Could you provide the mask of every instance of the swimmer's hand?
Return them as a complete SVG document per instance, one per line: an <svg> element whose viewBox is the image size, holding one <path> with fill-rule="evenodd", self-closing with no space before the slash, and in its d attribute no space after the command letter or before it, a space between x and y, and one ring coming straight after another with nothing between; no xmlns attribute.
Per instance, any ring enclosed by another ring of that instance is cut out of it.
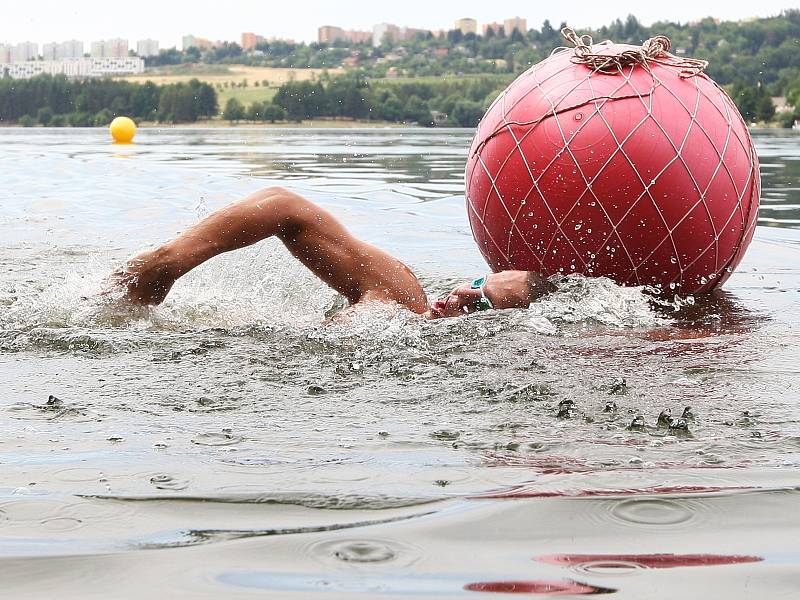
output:
<svg viewBox="0 0 800 600"><path fill-rule="evenodd" d="M114 285L127 287L125 298L132 303L142 305L156 305L163 302L178 277L176 270L171 261L167 259L165 253L160 248L155 250L142 253L128 260L125 266L111 276L111 280Z"/></svg>

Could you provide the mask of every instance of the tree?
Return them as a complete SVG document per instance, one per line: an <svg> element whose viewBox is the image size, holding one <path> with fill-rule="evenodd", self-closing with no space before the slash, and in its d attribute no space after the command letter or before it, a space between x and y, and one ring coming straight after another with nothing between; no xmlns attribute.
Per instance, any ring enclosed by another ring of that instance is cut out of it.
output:
<svg viewBox="0 0 800 600"><path fill-rule="evenodd" d="M263 119L264 107L262 103L257 102L253 102L246 110L246 118L251 121L258 121Z"/></svg>
<svg viewBox="0 0 800 600"><path fill-rule="evenodd" d="M194 98L197 104L197 112L198 116L211 117L216 116L219 110L217 94L212 85L208 83L202 82L196 79L192 79L188 84L194 93Z"/></svg>
<svg viewBox="0 0 800 600"><path fill-rule="evenodd" d="M96 114L93 119L93 126L106 126L110 124L114 117L116 113L114 113L108 109L103 109Z"/></svg>
<svg viewBox="0 0 800 600"><path fill-rule="evenodd" d="M325 90L322 83L306 81L302 82L290 81L280 86L273 99L273 103L285 109L289 119L299 121L303 119L319 116L325 113L329 105Z"/></svg>
<svg viewBox="0 0 800 600"><path fill-rule="evenodd" d="M433 118L428 104L418 96L412 94L408 99L404 108L404 118L411 122L415 122L421 126L428 127L433 126Z"/></svg>
<svg viewBox="0 0 800 600"><path fill-rule="evenodd" d="M47 107L43 107L38 110L37 117L38 122L43 126L47 127L51 124L53 119L53 115L52 111L48 105Z"/></svg>
<svg viewBox="0 0 800 600"><path fill-rule="evenodd" d="M515 27L512 32L510 39L512 43L525 43L525 38L522 32L520 32L518 28Z"/></svg>
<svg viewBox="0 0 800 600"><path fill-rule="evenodd" d="M71 127L89 127L93 126L93 115L85 112L72 112L67 117L67 121Z"/></svg>
<svg viewBox="0 0 800 600"><path fill-rule="evenodd" d="M29 115L28 116L27 114L22 116L19 120L19 124L24 127L31 127L35 125L35 119Z"/></svg>
<svg viewBox="0 0 800 600"><path fill-rule="evenodd" d="M478 102L467 100L461 100L455 104L450 119L457 125L461 127L475 127L483 116L484 112L483 106Z"/></svg>
<svg viewBox="0 0 800 600"><path fill-rule="evenodd" d="M375 104L375 116L380 119L392 122L402 121L404 114L404 107L400 100L394 93L390 92L383 100Z"/></svg>
<svg viewBox="0 0 800 600"><path fill-rule="evenodd" d="M261 116L262 120L273 122L286 120L287 116L286 111L282 108L274 104L268 103L264 103L263 110Z"/></svg>
<svg viewBox="0 0 800 600"><path fill-rule="evenodd" d="M772 98L765 94L758 99L755 109L755 116L758 121L767 122L771 121L775 114L775 107L771 99Z"/></svg>
<svg viewBox="0 0 800 600"><path fill-rule="evenodd" d="M245 109L241 102L235 98L230 98L227 102L223 114L223 118L231 122L237 122L245 118Z"/></svg>

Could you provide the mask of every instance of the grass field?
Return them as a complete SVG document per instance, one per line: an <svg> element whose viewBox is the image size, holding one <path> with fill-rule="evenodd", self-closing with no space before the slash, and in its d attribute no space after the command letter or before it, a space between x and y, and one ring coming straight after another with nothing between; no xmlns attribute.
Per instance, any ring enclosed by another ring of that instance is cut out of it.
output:
<svg viewBox="0 0 800 600"><path fill-rule="evenodd" d="M428 83L432 84L441 83L449 81L458 81L488 79L496 80L499 83L504 85L512 81L517 75L509 74L487 73L485 74L467 74L459 75L453 74L449 75L437 76L407 77L401 77L374 79L373 82L382 85L404 84L411 83Z"/></svg>
<svg viewBox="0 0 800 600"><path fill-rule="evenodd" d="M274 87L249 87L247 88L229 88L217 89L219 105L222 110L230 98L237 98L245 107L249 106L255 102L260 102L271 101L278 89Z"/></svg>
<svg viewBox="0 0 800 600"><path fill-rule="evenodd" d="M193 78L213 85L217 91L221 111L230 98L237 98L246 107L255 102L262 102L272 100L279 86L291 80L302 81L313 79L324 73L322 69L306 69L255 67L243 65L221 65L183 64L154 69L139 75L125 76L118 79L138 83L150 81L159 85L187 82ZM329 70L329 74L336 75L339 70ZM247 82L247 87L242 86L242 82Z"/></svg>
<svg viewBox="0 0 800 600"><path fill-rule="evenodd" d="M324 71L320 69L306 69L255 67L243 65L179 65L156 69L137 75L126 76L119 79L139 83L150 81L160 85L173 83L186 82L195 78L213 85L224 84L240 84L246 80L248 88L254 86L257 81L261 86L266 81L268 87L277 87L286 82L292 80L302 81L318 77ZM334 74L338 71L334 70L330 74Z"/></svg>
<svg viewBox="0 0 800 600"><path fill-rule="evenodd" d="M322 69L303 69L260 67L241 65L229 65L183 64L157 68L140 75L120 77L119 79L139 83L150 81L160 85L185 82L195 78L214 86L218 94L220 110L224 109L229 98L237 98L246 108L255 102L271 101L279 86L291 80L302 81L317 78L323 73ZM372 84L385 85L393 85L405 83L436 83L453 79L463 80L467 79L492 78L504 85L513 79L513 75L497 74L471 75L453 75L446 77L404 77L373 80ZM332 75L343 74L344 70L327 70ZM246 81L247 87L241 86Z"/></svg>

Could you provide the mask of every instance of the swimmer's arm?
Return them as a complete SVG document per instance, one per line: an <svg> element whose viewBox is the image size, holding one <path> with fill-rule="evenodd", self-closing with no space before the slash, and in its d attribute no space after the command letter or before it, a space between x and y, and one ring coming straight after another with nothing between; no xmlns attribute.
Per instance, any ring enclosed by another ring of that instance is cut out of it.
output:
<svg viewBox="0 0 800 600"><path fill-rule="evenodd" d="M299 256L312 271L345 295L351 298L353 289L340 290L342 280L352 284L354 278L345 276L350 272L348 259L358 243L334 218L312 203L298 195L281 188L267 188L220 209L183 232L179 236L155 249L139 255L129 260L125 269L114 276L115 281L128 287L127 299L140 304L159 304L164 300L175 281L196 267L219 254L243 248L273 236L280 238L294 254L301 242L309 256ZM329 268L334 261L339 269Z"/></svg>
<svg viewBox="0 0 800 600"><path fill-rule="evenodd" d="M516 271L510 270L494 274L489 277L484 287L484 292L491 302L495 309L526 308L532 303L544 295L555 290L555 286L546 278L534 271Z"/></svg>
<svg viewBox="0 0 800 600"><path fill-rule="evenodd" d="M278 237L292 254L325 283L354 303L369 299L394 301L407 306L416 312L422 312L428 307L424 292L413 274L404 264L387 253L354 237L331 214L303 197L281 188L267 188L219 210L162 246L132 259L125 270L115 277L118 282L127 286L129 301L142 304L158 304L163 301L176 280L207 260L221 253L236 250L273 236Z"/></svg>

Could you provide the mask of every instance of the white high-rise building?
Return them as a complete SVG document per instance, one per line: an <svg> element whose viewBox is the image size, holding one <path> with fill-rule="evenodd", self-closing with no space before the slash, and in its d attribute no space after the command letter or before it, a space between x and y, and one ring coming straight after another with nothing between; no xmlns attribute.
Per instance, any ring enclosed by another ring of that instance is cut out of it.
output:
<svg viewBox="0 0 800 600"><path fill-rule="evenodd" d="M34 60L38 58L38 51L39 49L38 44L30 42L25 42L15 45L12 50L10 62L14 63L17 62L24 62Z"/></svg>
<svg viewBox="0 0 800 600"><path fill-rule="evenodd" d="M385 23L381 23L373 26L373 33L372 40L373 46L378 47L386 40L393 42L399 41L401 37L400 33L400 29L397 25Z"/></svg>
<svg viewBox="0 0 800 600"><path fill-rule="evenodd" d="M4 63L7 64L11 62L12 48L10 45L0 44L0 63Z"/></svg>
<svg viewBox="0 0 800 600"><path fill-rule="evenodd" d="M44 61L53 61L57 59L58 43L45 43L42 48L42 57Z"/></svg>
<svg viewBox="0 0 800 600"><path fill-rule="evenodd" d="M83 58L84 54L84 44L82 41L74 40L71 40L60 43L58 46L56 59L74 59Z"/></svg>
<svg viewBox="0 0 800 600"><path fill-rule="evenodd" d="M159 53L159 43L157 40L149 39L139 40L136 47L138 56L144 58L152 56L157 56Z"/></svg>
<svg viewBox="0 0 800 600"><path fill-rule="evenodd" d="M107 40L106 44L107 54L103 57L114 58L126 58L129 54L129 43L127 39L114 38L116 39Z"/></svg>
<svg viewBox="0 0 800 600"><path fill-rule="evenodd" d="M62 60L83 58L84 52L84 46L83 42L75 40L71 40L65 42L44 44L42 52L43 60L48 61Z"/></svg>
<svg viewBox="0 0 800 600"><path fill-rule="evenodd" d="M128 56L129 50L129 45L128 40L117 38L92 42L91 47L91 58L124 58Z"/></svg>

